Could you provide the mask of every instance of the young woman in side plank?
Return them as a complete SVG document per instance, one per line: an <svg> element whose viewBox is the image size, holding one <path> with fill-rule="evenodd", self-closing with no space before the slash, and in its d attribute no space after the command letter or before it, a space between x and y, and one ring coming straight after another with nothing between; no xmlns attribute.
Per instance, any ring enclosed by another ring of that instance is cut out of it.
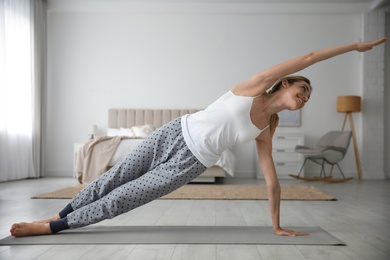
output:
<svg viewBox="0 0 390 260"><path fill-rule="evenodd" d="M272 156L272 137L278 122L277 113L283 110L297 110L303 108L310 97L312 89L308 78L290 75L321 61L352 51L364 52L387 41L387 37L371 42L361 42L323 49L289 60L260 72L235 86L203 111L176 119L158 129L142 142L140 146L119 163L76 195L64 209L50 219L29 223L24 222L13 224L10 230L12 236L16 237L56 233L63 230L84 227L122 214L171 192L200 175L206 168L214 165L224 150L245 142L256 140L258 156L264 175L267 187L274 233L278 235L295 236L308 235L298 231L283 229L280 224L280 202L281 190Z"/></svg>

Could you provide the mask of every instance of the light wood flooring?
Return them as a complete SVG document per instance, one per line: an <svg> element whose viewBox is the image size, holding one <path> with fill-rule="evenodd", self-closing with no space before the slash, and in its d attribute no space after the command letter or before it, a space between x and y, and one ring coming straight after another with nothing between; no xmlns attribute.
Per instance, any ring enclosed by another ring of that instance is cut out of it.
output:
<svg viewBox="0 0 390 260"><path fill-rule="evenodd" d="M255 259L338 259L351 259L386 260L390 259L390 180L365 180L361 182L354 180L340 184L332 184L320 182L312 182L308 183L295 180L281 180L281 185L293 185L298 184L311 185L337 198L339 201L281 201L281 226L319 226L347 244L347 246L240 245L82 245L0 246L0 259L111 259L156 259L160 260L167 259L177 260L198 259L204 260L215 259L227 260L232 259L246 260ZM134 210L124 217L120 216L110 221L117 225L129 224L134 225L271 225L267 201L158 200ZM71 178L43 178L0 183L0 239L9 235L9 227L15 222L36 220L51 217L67 204L68 200L32 200L30 196L77 184L76 180ZM220 183L249 184L259 183L264 186L264 181L247 179L227 179Z"/></svg>

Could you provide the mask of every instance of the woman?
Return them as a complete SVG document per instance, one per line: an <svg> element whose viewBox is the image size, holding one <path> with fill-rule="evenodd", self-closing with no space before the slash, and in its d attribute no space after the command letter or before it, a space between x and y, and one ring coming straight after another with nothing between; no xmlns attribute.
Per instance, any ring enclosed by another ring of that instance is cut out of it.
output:
<svg viewBox="0 0 390 260"><path fill-rule="evenodd" d="M303 108L310 97L312 88L308 79L298 76L286 76L306 68L316 63L350 51L364 52L387 41L387 37L376 41L350 44L316 51L280 64L258 73L247 80L237 85L203 111L176 119L152 133L134 152L76 195L62 211L51 219L29 223L19 223L12 225L10 232L14 237L56 233L62 230L86 226L118 215L145 204L170 192L187 183L199 175L208 167L214 165L222 151L235 145L255 139L259 158L267 185L273 227L275 235L298 236L307 234L302 232L283 229L280 225L280 197L281 191L272 157L272 137L278 122L277 113L283 110L297 110ZM271 92L265 92L272 86Z"/></svg>

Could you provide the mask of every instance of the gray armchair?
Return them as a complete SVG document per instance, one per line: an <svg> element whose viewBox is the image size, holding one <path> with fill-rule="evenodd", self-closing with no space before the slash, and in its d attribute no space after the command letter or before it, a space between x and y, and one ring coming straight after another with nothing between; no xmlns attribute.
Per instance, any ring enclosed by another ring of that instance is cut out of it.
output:
<svg viewBox="0 0 390 260"><path fill-rule="evenodd" d="M331 131L326 134L320 138L315 147L296 146L295 151L304 155L305 159L303 164L298 175L290 175L290 176L298 179L307 180L323 180L333 182L340 182L330 180L331 176L326 175L325 167L325 163L332 165L332 170L334 165L337 166L343 178L341 181L347 181L353 178L345 178L344 174L341 169L338 163L344 158L349 146L352 134L351 131ZM307 161L307 159L321 166L320 173L320 177L309 178L301 177L300 175Z"/></svg>

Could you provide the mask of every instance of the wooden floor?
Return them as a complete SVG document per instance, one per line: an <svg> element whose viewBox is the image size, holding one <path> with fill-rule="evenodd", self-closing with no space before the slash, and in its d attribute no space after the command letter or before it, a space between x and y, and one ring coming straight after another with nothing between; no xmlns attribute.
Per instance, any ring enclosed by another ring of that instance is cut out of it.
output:
<svg viewBox="0 0 390 260"><path fill-rule="evenodd" d="M320 190L336 197L339 201L282 201L281 220L283 226L319 226L346 243L348 246L326 246L242 245L85 245L72 246L64 245L51 246L47 245L37 246L0 246L0 259L103 259L159 259L172 259L176 260L197 259L205 260L214 259L237 259L241 260L260 259L338 259L351 259L386 260L390 259L390 180L360 181L354 180L340 184L333 184L318 182L305 183L297 180L287 181L281 180L282 185L302 184L315 186ZM131 225L271 225L267 201L220 201L208 200L204 201L188 200L158 200L128 213L125 220L131 219ZM30 196L77 184L75 180L70 178L44 178L0 183L0 238L8 236L11 224L15 222L35 220L52 216L67 204L68 200L31 200ZM257 183L264 185L264 181L258 180L241 179L222 181L226 183L245 184ZM125 224L124 218L120 216L112 221L117 225Z"/></svg>

